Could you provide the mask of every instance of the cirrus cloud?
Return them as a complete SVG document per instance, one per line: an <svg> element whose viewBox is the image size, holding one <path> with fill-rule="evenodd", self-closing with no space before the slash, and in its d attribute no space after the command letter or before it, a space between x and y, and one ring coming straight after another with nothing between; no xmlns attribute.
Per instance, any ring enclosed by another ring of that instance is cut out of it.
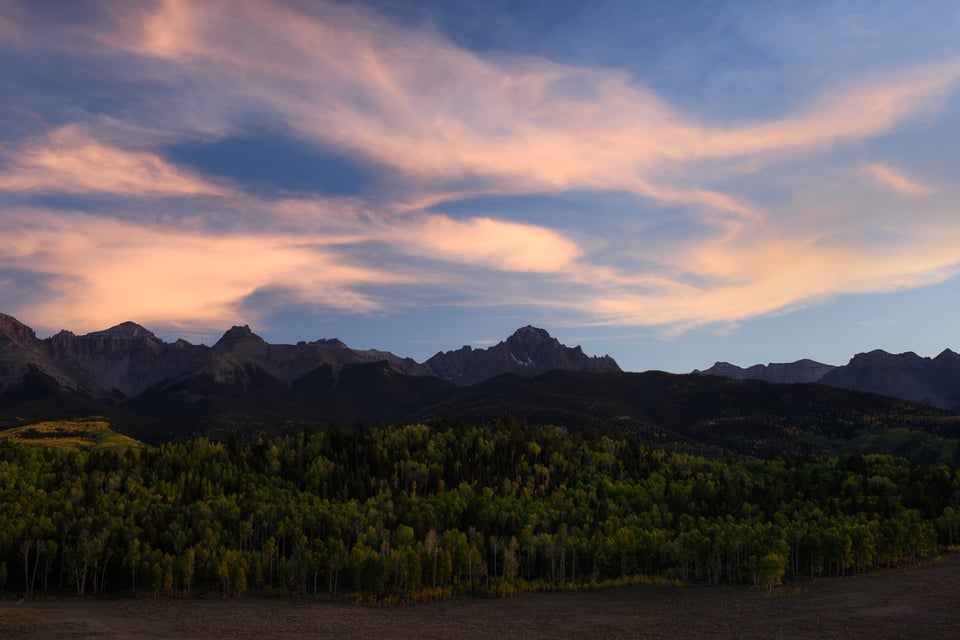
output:
<svg viewBox="0 0 960 640"><path fill-rule="evenodd" d="M381 302L358 291L364 285L402 284L404 276L362 265L351 264L322 237L285 234L213 233L189 229L178 230L76 213L64 215L32 210L4 214L5 233L0 237L0 268L17 268L43 277L46 289L39 298L19 305L16 311L25 317L41 319L41 326L54 321L78 330L91 330L114 324L119 318L173 325L186 321L205 326L228 326L235 321L242 300L264 288L281 286L303 303L363 313L379 309Z"/></svg>
<svg viewBox="0 0 960 640"><path fill-rule="evenodd" d="M877 162L870 143L909 125L922 129L948 109L960 74L960 58L946 56L827 83L781 107L731 122L700 119L621 68L563 64L528 55L469 51L433 29L399 25L367 9L327 2L305 4L248 0L196 2L164 0L157 2L104 2L95 20L49 26L55 37L39 38L29 24L0 19L0 39L16 34L18 50L47 49L102 66L103 76L130 95L116 106L97 99L55 113L47 130L1 147L0 191L17 203L34 194L70 196L78 213L47 210L30 216L5 214L0 265L46 277L45 299L22 309L32 318L71 308L70 325L82 329L129 317L171 323L183 317L221 326L255 292L282 286L294 299L360 313L382 309L390 287L469 291L469 305L514 304L573 313L586 322L687 327L772 314L846 293L883 291L937 282L956 272L956 191L942 178L908 174L899 158ZM240 181L176 163L171 147L179 143L203 144L262 130L276 131L307 147L371 165L376 189L341 199L276 191L258 195ZM533 216L510 196L558 197L574 191L585 201L564 219L548 207ZM593 203L612 194L624 201L616 212L595 213ZM101 116L147 137L90 125ZM833 174L861 179L828 193ZM131 201L152 223L134 222L124 206ZM469 201L483 213L455 215L456 204ZM905 227L904 197L919 214ZM123 204L93 202L101 194L122 196ZM196 224L191 230L174 223L188 217ZM471 268L478 282L463 285Z"/></svg>
<svg viewBox="0 0 960 640"><path fill-rule="evenodd" d="M917 197L930 195L936 191L935 187L920 183L910 178L898 169L882 164L874 163L864 167L864 173L878 183L902 195L910 197Z"/></svg>
<svg viewBox="0 0 960 640"><path fill-rule="evenodd" d="M127 196L174 196L225 195L228 190L192 173L177 168L156 154L147 151L122 149L99 140L78 126L68 125L51 131L40 140L32 140L3 152L7 164L0 172L0 191L60 193L67 194L106 193Z"/></svg>

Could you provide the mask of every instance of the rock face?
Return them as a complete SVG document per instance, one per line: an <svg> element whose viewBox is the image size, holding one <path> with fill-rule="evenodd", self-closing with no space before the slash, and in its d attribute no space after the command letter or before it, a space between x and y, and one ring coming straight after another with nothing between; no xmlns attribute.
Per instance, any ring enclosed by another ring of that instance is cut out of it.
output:
<svg viewBox="0 0 960 640"><path fill-rule="evenodd" d="M742 368L726 362L717 362L710 368L704 371L693 371L705 375L714 375L736 379L751 379L774 383L811 383L820 381L825 375L837 367L807 359L803 359L790 363L772 363L765 365L758 364L747 368Z"/></svg>
<svg viewBox="0 0 960 640"><path fill-rule="evenodd" d="M63 331L41 342L48 356L75 382L75 388L96 396L132 396L157 383L180 375L186 370L200 366L204 359L206 349L181 341L168 345L143 327L130 321L105 330L78 336L68 331Z"/></svg>
<svg viewBox="0 0 960 640"><path fill-rule="evenodd" d="M586 356L579 346L572 348L563 345L543 329L527 326L518 330L505 341L487 349L472 349L469 345L455 351L439 352L424 363L437 376L463 386L475 384L504 373L530 377L552 370L564 370L588 372L621 372L620 368L611 356L595 357Z"/></svg>
<svg viewBox="0 0 960 640"><path fill-rule="evenodd" d="M243 387L260 371L286 385L318 368L327 367L336 375L344 366L375 361L386 361L399 372L411 375L430 375L429 369L412 360L401 358L387 352L352 350L339 340L322 340L291 345L269 345L246 326L230 328L213 347L191 344L183 340L168 344L137 323L126 322L102 331L79 335L65 330L43 340L37 338L34 331L11 316L0 314L0 389L16 385L33 368L49 376L64 388L80 392L98 399L133 397L154 386L204 376L218 384Z"/></svg>
<svg viewBox="0 0 960 640"><path fill-rule="evenodd" d="M960 355L948 349L934 358L922 357L912 352L893 354L880 350L855 355L846 366L840 367L824 376L820 383L847 389L882 394L950 410L960 410Z"/></svg>
<svg viewBox="0 0 960 640"><path fill-rule="evenodd" d="M32 367L39 369L55 379L59 383L65 386L71 383L70 378L59 369L44 350L43 344L36 336L33 330L10 316L0 313L0 389L17 384Z"/></svg>
<svg viewBox="0 0 960 640"><path fill-rule="evenodd" d="M431 375L430 370L409 358L402 358L389 352L373 350L353 350L338 339L322 339L310 342L300 342L295 345L275 345L267 343L246 326L232 326L211 349L219 361L219 377L242 368L246 365L254 365L285 384L290 384L322 366L330 366L336 378L345 366L371 362L385 361L395 370L408 375Z"/></svg>

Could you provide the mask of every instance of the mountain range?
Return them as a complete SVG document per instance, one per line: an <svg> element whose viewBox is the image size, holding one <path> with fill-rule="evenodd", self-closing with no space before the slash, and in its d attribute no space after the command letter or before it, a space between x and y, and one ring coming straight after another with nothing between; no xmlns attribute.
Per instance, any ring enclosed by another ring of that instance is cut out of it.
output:
<svg viewBox="0 0 960 640"><path fill-rule="evenodd" d="M520 329L504 341L483 350L466 346L454 351L439 352L423 364L385 351L352 349L336 338L290 344L269 344L246 326L233 326L212 347L192 344L181 339L168 344L137 323L125 322L105 330L79 335L64 330L46 339L39 339L33 330L11 316L0 313L0 389L15 386L33 369L53 379L59 386L99 399L113 398L118 400L133 398L155 387L167 388L191 379L204 378L216 384L246 388L261 374L289 387L301 386L305 379L329 378L328 383L335 386L344 368L366 363L384 363L396 373L417 377L434 376L461 386L475 384L506 373L529 377L557 369L596 373L622 371L612 357L587 357L579 346L572 348L563 345L543 329L527 326Z"/></svg>
<svg viewBox="0 0 960 640"><path fill-rule="evenodd" d="M790 363L757 364L745 369L726 362L718 362L704 371L695 370L693 374L712 375L741 380L757 380L774 383L817 383L834 387L883 395L953 411L960 411L960 355L947 349L933 358L920 356L912 352L892 354L879 350L856 354L846 365L836 366L805 359Z"/></svg>
<svg viewBox="0 0 960 640"><path fill-rule="evenodd" d="M960 418L933 407L958 408L960 357L948 351L932 359L909 354L859 353L844 367L834 367L810 361L741 368L724 363L694 374L624 373L610 356L588 357L580 347L566 347L542 329L524 326L504 341L485 349L464 348L438 353L423 363L380 350L353 350L336 338L279 345L267 343L247 326L233 326L211 347L178 340L169 344L132 321L81 336L65 331L44 339L12 317L0 314L0 429L80 416L105 416L118 431L153 444L202 434L219 439L236 433L248 438L303 429L420 422L438 419L493 425L508 415L535 424L617 430L686 450L718 450L757 455L870 451L903 455L919 460L960 461Z"/></svg>
<svg viewBox="0 0 960 640"><path fill-rule="evenodd" d="M412 377L436 377L460 386L471 386L506 373L528 378L556 370L593 373L622 371L611 356L593 357L585 355L580 347L566 347L541 328L525 326L497 345L482 350L466 346L456 350L440 351L423 363L385 351L352 349L336 338L289 344L268 344L247 326L233 326L211 347L180 340L168 344L137 323L125 322L105 330L79 335L66 330L40 340L32 329L13 317L0 313L0 391L19 385L28 371L35 369L62 387L99 400L120 401L174 387L181 388L201 379L241 389L249 387L257 376L265 376L291 389L301 388L311 379L316 387L322 377L328 387L336 386L343 369L366 363L384 363L393 372ZM947 349L933 359L912 353L892 354L879 350L857 354L846 365L836 366L805 359L790 363L758 364L745 369L723 361L695 374L782 384L813 383L889 396L952 411L960 411L960 355Z"/></svg>

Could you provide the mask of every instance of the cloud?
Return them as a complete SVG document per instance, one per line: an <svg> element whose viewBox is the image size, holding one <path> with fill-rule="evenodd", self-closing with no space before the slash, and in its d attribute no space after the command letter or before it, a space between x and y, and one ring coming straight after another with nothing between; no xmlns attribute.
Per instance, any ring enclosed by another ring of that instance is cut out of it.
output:
<svg viewBox="0 0 960 640"><path fill-rule="evenodd" d="M599 293L586 303L593 309L599 324L661 326L673 333L708 324L738 322L753 317L785 312L847 293L881 293L934 284L960 274L960 264L956 252L960 230L950 229L935 233L927 233L900 247L879 249L822 242L817 238L770 238L766 241L748 244L731 242L705 243L684 256L683 268L676 267L671 277L647 280L643 287L624 287L630 278L597 278L593 286Z"/></svg>
<svg viewBox="0 0 960 640"><path fill-rule="evenodd" d="M4 151L6 165L0 172L0 191L76 194L91 193L106 193L127 196L174 196L225 195L228 190L170 164L154 153L137 150L125 150L100 141L78 126L68 125L49 132L44 138L27 142L18 148Z"/></svg>
<svg viewBox="0 0 960 640"><path fill-rule="evenodd" d="M21 40L22 36L22 32L18 25L12 20L0 14L0 41L10 41L17 42ZM0 3L0 9L4 8L4 4Z"/></svg>
<svg viewBox="0 0 960 640"><path fill-rule="evenodd" d="M448 183L466 178L482 178L485 193L540 193L572 190L623 190L656 200L753 215L757 209L740 197L685 182L680 166L714 160L823 150L838 140L877 136L911 117L935 107L960 76L960 62L934 63L842 88L830 87L795 113L756 124L724 126L696 122L621 71L564 65L522 56L478 56L429 31L398 26L364 10L323 2L310 13L269 2L193 3L168 0L147 13L116 9L114 28L98 30L92 37L115 48L172 65L189 79L190 97L173 95L177 115L203 105L198 117L233 123L242 117L234 105L255 105L305 139L358 154L412 176L423 185Z"/></svg>
<svg viewBox="0 0 960 640"><path fill-rule="evenodd" d="M12 268L45 276L46 290L12 311L43 326L55 321L80 331L99 329L124 319L173 325L184 321L222 327L237 321L238 306L245 297L268 287L281 287L302 303L360 313L377 310L382 302L358 291L365 285L402 284L404 276L363 265L350 264L324 237L289 234L212 233L189 229L179 230L82 214L56 215L41 211L22 211L3 215L4 234L0 235L0 268Z"/></svg>
<svg viewBox="0 0 960 640"><path fill-rule="evenodd" d="M960 59L913 67L904 71L892 71L883 76L838 90L827 89L823 96L813 100L807 108L794 115L759 124L709 131L703 146L706 154L724 157L773 152L791 153L825 147L839 140L863 139L887 132L908 119L935 110L952 90L960 75Z"/></svg>
<svg viewBox="0 0 960 640"><path fill-rule="evenodd" d="M397 25L361 8L329 3L289 4L248 0L193 2L168 0L157 3L106 2L103 20L55 27L68 38L26 39L24 46L63 48L72 56L94 58L116 85L135 94L115 115L132 130L156 132L139 140L95 126L68 124L3 150L0 189L13 194L114 194L134 199L157 220L169 197L214 196L219 218L209 208L177 209L196 222L192 229L112 220L125 212L107 208L97 214L4 215L0 265L45 275L52 288L25 310L34 318L55 317L82 331L128 318L169 323L188 318L220 327L236 321L237 305L259 291L282 288L297 300L359 313L381 309L384 302L368 291L386 285L464 292L465 305L512 304L567 311L590 322L682 328L776 313L845 293L889 290L937 282L957 272L958 226L941 212L905 233L901 212L856 202L856 192L830 198L800 193L829 181L831 172L851 175L836 148L856 141L856 171L888 189L948 212L955 210L956 194L920 183L888 164L871 163L868 141L940 112L960 76L960 61L947 59L826 86L780 113L737 123L697 120L622 70L572 65L507 53L479 54L463 49L433 30ZM254 196L238 185L179 168L163 154L166 144L243 134L253 128L275 130L341 156L359 156L396 173L367 198ZM505 205L473 218L427 212L457 201L487 195L558 194L568 192L633 194L633 201L605 222L604 234L592 232L596 214L587 203L561 224L549 211L535 220ZM817 165L805 184L789 173L801 155ZM657 234L634 221L652 217L659 214ZM894 238L882 246L865 241L871 234ZM0 22L0 35L22 29ZM228 218L228 230L210 230Z"/></svg>
<svg viewBox="0 0 960 640"><path fill-rule="evenodd" d="M881 164L868 164L863 169L864 173L878 183L902 195L910 197L920 197L929 195L935 192L935 188L913 180L897 169Z"/></svg>
<svg viewBox="0 0 960 640"><path fill-rule="evenodd" d="M490 267L506 271L553 272L567 269L582 252L575 243L556 232L542 227L484 218L456 220L440 215L422 216L411 224L398 229L393 240L410 251L451 262Z"/></svg>

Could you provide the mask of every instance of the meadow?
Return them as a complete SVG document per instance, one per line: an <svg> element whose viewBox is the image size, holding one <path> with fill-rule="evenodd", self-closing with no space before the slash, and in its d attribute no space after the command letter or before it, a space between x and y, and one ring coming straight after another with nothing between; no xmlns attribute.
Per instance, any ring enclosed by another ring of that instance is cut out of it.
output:
<svg viewBox="0 0 960 640"><path fill-rule="evenodd" d="M516 637L535 639L562 638L652 639L667 638L869 638L879 640L898 638L960 638L960 555L949 554L941 558L906 568L882 569L842 578L790 581L769 594L763 590L740 587L671 587L639 586L574 593L539 593L510 598L455 598L406 606L378 607L312 598L278 598L253 595L239 598L222 598L209 593L185 598L115 597L103 599L46 597L19 603L8 593L0 602L0 637L25 640L54 638L92 639L173 638L436 638L470 639Z"/></svg>

